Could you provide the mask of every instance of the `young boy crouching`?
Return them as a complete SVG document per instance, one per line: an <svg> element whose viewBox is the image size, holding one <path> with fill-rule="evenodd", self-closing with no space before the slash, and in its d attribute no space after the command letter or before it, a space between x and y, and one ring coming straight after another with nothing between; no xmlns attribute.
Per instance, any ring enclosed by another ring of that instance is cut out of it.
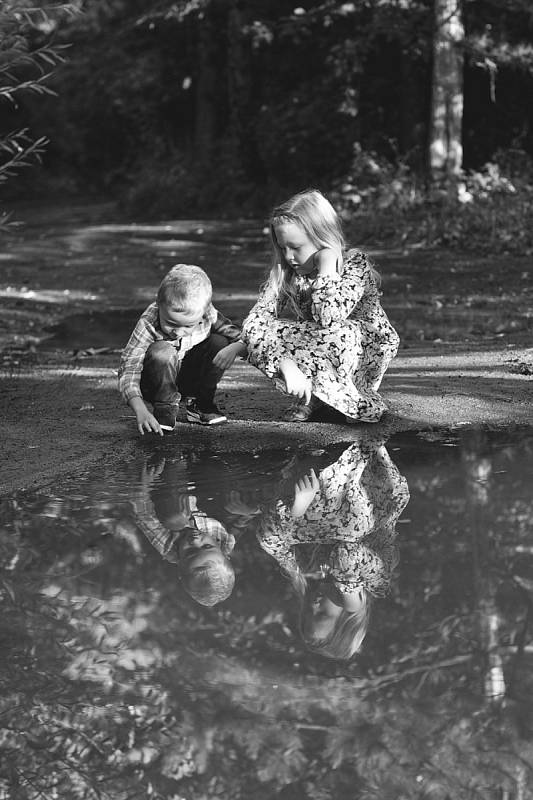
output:
<svg viewBox="0 0 533 800"><path fill-rule="evenodd" d="M188 421L206 425L218 424L227 421L214 402L216 388L225 370L232 365L236 357L246 353L246 346L240 339L240 330L212 306L212 287L209 277L199 266L178 264L169 271L160 284L156 301L150 304L140 317L122 354L119 370L119 389L124 400L134 411L139 432L152 432L163 435L163 430L172 431L175 426L181 396L186 397L186 416ZM147 406L146 401L153 405L153 414Z"/></svg>

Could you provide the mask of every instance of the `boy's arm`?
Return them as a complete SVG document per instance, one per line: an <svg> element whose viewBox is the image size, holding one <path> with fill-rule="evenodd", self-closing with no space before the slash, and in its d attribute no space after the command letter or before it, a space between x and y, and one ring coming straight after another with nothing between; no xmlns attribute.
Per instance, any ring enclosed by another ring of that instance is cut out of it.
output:
<svg viewBox="0 0 533 800"><path fill-rule="evenodd" d="M213 309L216 313L216 318L212 324L211 328L212 332L220 334L226 337L231 343L235 343L241 341L242 337L241 331L239 327L233 323L219 311L213 307Z"/></svg>
<svg viewBox="0 0 533 800"><path fill-rule="evenodd" d="M158 421L149 410L142 396L134 395L128 402L135 414L137 427L141 435L144 435L144 432L153 432L162 436L163 436L163 431Z"/></svg>
<svg viewBox="0 0 533 800"><path fill-rule="evenodd" d="M138 321L122 353L118 374L118 386L124 401L131 407L135 414L139 431L142 435L145 431L152 431L161 435L163 434L158 422L148 409L142 397L140 382L145 355L148 348L156 338L154 325L157 318L157 306L153 304L146 309Z"/></svg>
<svg viewBox="0 0 533 800"><path fill-rule="evenodd" d="M213 364L223 370L227 370L238 356L244 357L247 353L247 348L241 337L241 332L240 328L232 323L228 318L221 314L218 310L214 309L216 312L216 318L212 325L211 330L216 333L223 335L230 340L230 344L220 350L213 359Z"/></svg>

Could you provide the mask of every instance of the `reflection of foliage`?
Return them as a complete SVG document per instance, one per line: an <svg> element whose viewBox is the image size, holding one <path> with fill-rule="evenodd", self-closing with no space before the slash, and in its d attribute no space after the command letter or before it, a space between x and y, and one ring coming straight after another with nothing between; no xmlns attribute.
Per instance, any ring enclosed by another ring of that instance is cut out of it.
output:
<svg viewBox="0 0 533 800"><path fill-rule="evenodd" d="M377 604L364 656L357 665L341 666L306 657L289 630L283 580L248 539L238 543L238 581L232 600L219 609L201 609L177 590L172 566L161 561L131 526L124 497L105 471L98 483L86 476L63 483L59 497L26 494L3 504L0 537L2 616L0 787L7 798L67 797L138 798L293 798L328 800L345 796L377 800L408 798L531 798L533 715L530 652L531 500L520 460L533 456L530 438L511 448L481 438L449 436L445 444L417 441L416 452L401 447L395 458L410 481L409 524L399 525L402 548L401 576L391 603ZM498 651L503 661L506 695L495 702L484 694L487 654L483 614L498 614Z"/></svg>

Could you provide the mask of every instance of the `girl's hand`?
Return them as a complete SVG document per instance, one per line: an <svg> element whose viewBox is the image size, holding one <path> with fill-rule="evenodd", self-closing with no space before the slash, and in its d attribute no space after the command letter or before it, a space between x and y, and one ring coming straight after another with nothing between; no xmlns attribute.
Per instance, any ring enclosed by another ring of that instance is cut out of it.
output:
<svg viewBox="0 0 533 800"><path fill-rule="evenodd" d="M316 252L314 258L314 263L318 276L334 275L337 274L337 266L338 256L333 249L325 248Z"/></svg>
<svg viewBox="0 0 533 800"><path fill-rule="evenodd" d="M279 366L279 371L286 385L286 392L291 395L305 400L306 405L310 402L312 390L311 382L299 368L293 360L289 359L282 359Z"/></svg>
<svg viewBox="0 0 533 800"><path fill-rule="evenodd" d="M312 468L307 476L305 476L295 484L295 497L291 511L291 515L295 518L303 516L311 503L320 487L319 481L315 472Z"/></svg>
<svg viewBox="0 0 533 800"><path fill-rule="evenodd" d="M213 359L213 364L220 369L226 371L234 362L235 358L239 355L243 355L246 351L246 345L242 342L235 342L229 344L218 352Z"/></svg>

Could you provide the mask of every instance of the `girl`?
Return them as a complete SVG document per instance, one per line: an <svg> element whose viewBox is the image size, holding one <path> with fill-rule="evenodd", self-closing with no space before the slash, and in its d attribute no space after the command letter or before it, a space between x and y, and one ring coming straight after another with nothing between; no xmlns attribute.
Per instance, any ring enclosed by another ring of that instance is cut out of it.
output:
<svg viewBox="0 0 533 800"><path fill-rule="evenodd" d="M299 399L299 403L285 415L288 421L304 422L313 418L320 406L326 404L343 413L348 421L378 422L386 407L377 390L388 366L397 351L400 340L379 302L379 279L365 255L356 250L346 251L340 220L329 201L317 190L308 190L297 194L274 210L270 220L270 233L273 250L273 266L258 301L244 321L242 337L248 346L250 362L275 382L276 387ZM293 320L286 315L292 312Z"/></svg>
<svg viewBox="0 0 533 800"><path fill-rule="evenodd" d="M300 629L304 640L310 649L324 656L337 659L348 659L359 651L367 631L373 597L384 597L389 590L392 573L398 562L398 548L396 542L396 523L409 499L407 483L392 461L384 445L379 442L353 442L334 463L321 470L318 477L313 469L295 483L292 502L277 501L273 508L261 518L257 535L260 546L275 558L289 579L299 599L300 611Z"/></svg>
<svg viewBox="0 0 533 800"><path fill-rule="evenodd" d="M320 468L314 459L317 472L299 455L283 470L277 499L258 509L242 500L239 492L232 492L226 510L235 516L241 515L244 526L254 528L260 547L272 556L289 579L298 599L300 632L309 649L326 657L347 660L359 651L367 631L373 598L388 594L392 573L398 561L398 548L396 542L396 523L409 499L407 483L392 461L383 443L379 441L353 442L333 461Z"/></svg>

